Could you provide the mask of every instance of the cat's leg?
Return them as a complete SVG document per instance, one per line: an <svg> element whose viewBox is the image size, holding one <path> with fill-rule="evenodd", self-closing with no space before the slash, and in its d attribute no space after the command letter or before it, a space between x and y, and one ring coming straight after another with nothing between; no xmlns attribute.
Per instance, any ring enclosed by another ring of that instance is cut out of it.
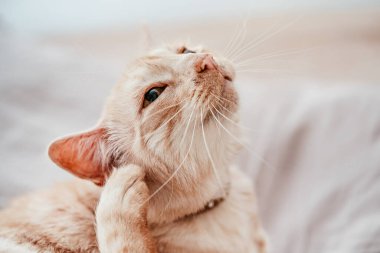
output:
<svg viewBox="0 0 380 253"><path fill-rule="evenodd" d="M133 165L129 165L115 170L107 181L102 193L96 212L97 232L98 243L100 252L109 253L156 253L156 246L148 228L146 219L147 213L147 200L149 196L149 192L144 179L144 171L139 166Z"/></svg>

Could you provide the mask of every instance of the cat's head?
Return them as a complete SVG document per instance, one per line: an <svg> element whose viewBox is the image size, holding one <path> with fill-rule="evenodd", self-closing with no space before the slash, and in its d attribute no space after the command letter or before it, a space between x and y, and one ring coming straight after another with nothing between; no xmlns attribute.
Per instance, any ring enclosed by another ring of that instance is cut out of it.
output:
<svg viewBox="0 0 380 253"><path fill-rule="evenodd" d="M238 98L233 83L235 76L232 64L227 60L199 47L182 47L166 47L155 50L131 63L126 72L125 77L114 89L107 102L101 121L94 130L57 140L49 147L49 154L52 160L61 167L82 178L89 179L99 185L103 184L112 169L130 163L141 165L147 170L147 180L157 184L156 188L166 182L169 178L184 183L207 177L211 173L222 173L237 148L235 137L237 133L237 120Z"/></svg>

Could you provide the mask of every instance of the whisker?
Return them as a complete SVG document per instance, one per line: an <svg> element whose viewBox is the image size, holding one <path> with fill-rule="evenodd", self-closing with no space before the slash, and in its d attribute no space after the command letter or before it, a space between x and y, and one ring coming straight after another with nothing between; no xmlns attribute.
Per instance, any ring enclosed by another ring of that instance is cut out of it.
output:
<svg viewBox="0 0 380 253"><path fill-rule="evenodd" d="M189 119L184 132L184 135L183 135L179 145L181 147L182 144L184 140L188 130L188 128L190 124L191 119L196 107L196 104L194 104L193 108L189 117Z"/></svg>
<svg viewBox="0 0 380 253"><path fill-rule="evenodd" d="M196 104L194 104L192 111L189 117L189 121L188 119L187 124L181 141L179 146L180 148L184 139L187 134L188 128L190 124L190 122L192 118L193 113L196 107ZM171 194L169 200L164 209L165 210L167 209L169 205L172 198L173 192L173 181L170 182L172 182L171 187Z"/></svg>
<svg viewBox="0 0 380 253"><path fill-rule="evenodd" d="M268 29L260 33L257 37L253 39L246 45L241 48L240 49L233 57L232 60L234 63L239 57L242 53L243 52L253 44L260 40L264 37L271 33L273 29L274 28L275 28L277 24L272 24Z"/></svg>
<svg viewBox="0 0 380 253"><path fill-rule="evenodd" d="M283 69L281 70L289 69L291 70L296 68L296 66L298 70L299 63L297 60L293 59L283 59L269 58L271 59L267 59L259 60L261 59L256 60L252 59L252 61L239 65L235 65L235 72L238 72L242 70L260 68L273 67L273 66Z"/></svg>
<svg viewBox="0 0 380 253"><path fill-rule="evenodd" d="M270 73L281 73L294 74L298 74L300 73L289 71L290 70L273 69L246 69L244 70L240 70L235 72L238 73Z"/></svg>
<svg viewBox="0 0 380 253"><path fill-rule="evenodd" d="M231 45L229 49L224 55L227 57L231 54L238 48L237 43L239 41L240 35L241 34L243 29L245 29L245 25L247 21L248 20L243 20L243 25L240 29L236 29L236 32L232 38L232 43L229 45Z"/></svg>
<svg viewBox="0 0 380 253"><path fill-rule="evenodd" d="M236 38L236 37L240 30L239 29L235 29L235 31L231 37L227 45L223 51L223 56L224 54L227 58L229 54L229 53L231 50L232 45ZM239 25L236 26L239 27Z"/></svg>
<svg viewBox="0 0 380 253"><path fill-rule="evenodd" d="M194 121L194 125L191 140L189 146L189 148L184 158L177 168L167 180L158 188L154 191L144 203L148 202L152 197L153 197L160 191L171 181L182 166L185 161L187 158L189 154L193 143L195 131L196 121ZM196 117L195 118L196 120Z"/></svg>
<svg viewBox="0 0 380 253"><path fill-rule="evenodd" d="M180 110L179 110L171 117L163 124L161 125L156 129L151 132L144 134L146 135L144 135L140 137L144 140L146 136L150 135L150 136L146 142L148 142L150 137L157 131L161 129L165 126L175 117L187 106L185 105L183 106L182 106Z"/></svg>
<svg viewBox="0 0 380 253"><path fill-rule="evenodd" d="M221 137L222 135L221 129L219 125L220 124L216 124L218 131L218 136Z"/></svg>
<svg viewBox="0 0 380 253"><path fill-rule="evenodd" d="M223 97L218 96L210 92L210 94L216 98L217 99L219 100L214 102L218 103L219 106L223 107L223 109L224 109L231 114L233 114L235 113L229 110L229 109L222 105L222 101ZM228 101L230 100L227 101L232 103L232 101Z"/></svg>
<svg viewBox="0 0 380 253"><path fill-rule="evenodd" d="M240 35L236 37L237 39L235 44L231 51L228 53L232 56L236 53L235 52L239 50L241 46L244 42L247 34L247 25L248 19L247 19L243 21L242 29L241 27L240 31L242 32L238 34ZM227 57L231 58L233 57L226 56Z"/></svg>
<svg viewBox="0 0 380 253"><path fill-rule="evenodd" d="M166 111L165 110L176 106L184 102L187 99L183 99L183 100L179 102L166 107L159 110L149 115L148 115L146 119L144 119L143 123L144 123L153 116L162 112L162 111Z"/></svg>
<svg viewBox="0 0 380 253"><path fill-rule="evenodd" d="M201 120L202 133L205 146L206 150L207 153L211 163L212 167L213 170L218 182L219 186L222 191L224 196L226 196L226 194L222 183L218 173L216 169L215 165L210 153L209 148L207 144L204 128L203 119L203 110L201 106L201 115L200 122Z"/></svg>
<svg viewBox="0 0 380 253"><path fill-rule="evenodd" d="M244 128L246 130L256 134L260 134L262 132L256 131L250 128L240 124L241 123L238 123L229 118L221 112L212 104L210 105L215 109L218 114L220 114L220 115L231 123L240 128ZM219 106L222 106L223 107L220 103ZM216 102L218 103L217 100Z"/></svg>
<svg viewBox="0 0 380 253"><path fill-rule="evenodd" d="M255 156L266 166L272 170L276 170L270 163L263 158L259 156L248 146L236 137L219 121L211 109L210 111L213 116L213 117L220 125L225 131L228 134L238 143L243 146L243 147L249 151L251 152L249 153Z"/></svg>
<svg viewBox="0 0 380 253"><path fill-rule="evenodd" d="M299 49L287 50L283 50L266 54L258 55L260 56L255 56L249 59L244 60L235 64L237 67L246 65L252 62L254 62L258 60L263 60L270 59L276 57L289 55L294 54L298 54L300 53L309 51L315 49L313 48L307 48L303 49Z"/></svg>
<svg viewBox="0 0 380 253"><path fill-rule="evenodd" d="M213 96L218 98L221 99L226 100L224 101L234 104L236 103L226 98L222 97L220 97L211 92L210 91L211 96L212 94Z"/></svg>
<svg viewBox="0 0 380 253"><path fill-rule="evenodd" d="M161 214L168 209L172 199L174 190L173 181L170 181L171 185L171 191L169 199L167 202L167 203L161 212Z"/></svg>
<svg viewBox="0 0 380 253"><path fill-rule="evenodd" d="M277 30L271 33L256 41L252 43L238 54L239 55L235 55L234 59L236 60L241 55L252 49L253 49L264 42L273 37L279 33L283 31L288 28L300 19L304 15L300 15L294 19L290 22L286 24Z"/></svg>

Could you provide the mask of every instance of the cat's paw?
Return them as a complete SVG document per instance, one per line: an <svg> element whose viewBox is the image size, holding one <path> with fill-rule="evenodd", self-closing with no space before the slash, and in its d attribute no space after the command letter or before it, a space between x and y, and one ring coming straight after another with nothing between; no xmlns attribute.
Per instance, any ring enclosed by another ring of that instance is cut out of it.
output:
<svg viewBox="0 0 380 253"><path fill-rule="evenodd" d="M136 165L130 165L115 169L107 181L101 194L100 200L96 212L96 229L98 244L100 252L110 253L131 252L155 252L155 245L153 240L149 233L146 220L147 204L149 196L149 190L144 180L145 174L142 168Z"/></svg>
<svg viewBox="0 0 380 253"><path fill-rule="evenodd" d="M144 180L145 174L142 168L136 165L129 165L115 169L105 184L97 209L97 222L112 222L114 220L118 222L125 222L130 223L141 222L141 219L146 219L146 212L147 202L149 195L149 190Z"/></svg>

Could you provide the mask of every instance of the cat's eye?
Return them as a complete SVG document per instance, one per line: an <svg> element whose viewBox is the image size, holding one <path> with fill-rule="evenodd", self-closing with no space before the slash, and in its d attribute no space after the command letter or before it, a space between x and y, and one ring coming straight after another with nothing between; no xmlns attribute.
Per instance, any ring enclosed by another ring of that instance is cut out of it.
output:
<svg viewBox="0 0 380 253"><path fill-rule="evenodd" d="M149 91L145 93L144 97L144 101L143 105L144 109L146 107L157 99L165 89L165 87L155 87L149 90Z"/></svg>
<svg viewBox="0 0 380 253"><path fill-rule="evenodd" d="M192 50L185 48L187 47L182 47L176 51L180 54L186 54L195 53L197 52Z"/></svg>
<svg viewBox="0 0 380 253"><path fill-rule="evenodd" d="M183 53L183 54L196 53L195 51L191 50L190 50L186 48Z"/></svg>

